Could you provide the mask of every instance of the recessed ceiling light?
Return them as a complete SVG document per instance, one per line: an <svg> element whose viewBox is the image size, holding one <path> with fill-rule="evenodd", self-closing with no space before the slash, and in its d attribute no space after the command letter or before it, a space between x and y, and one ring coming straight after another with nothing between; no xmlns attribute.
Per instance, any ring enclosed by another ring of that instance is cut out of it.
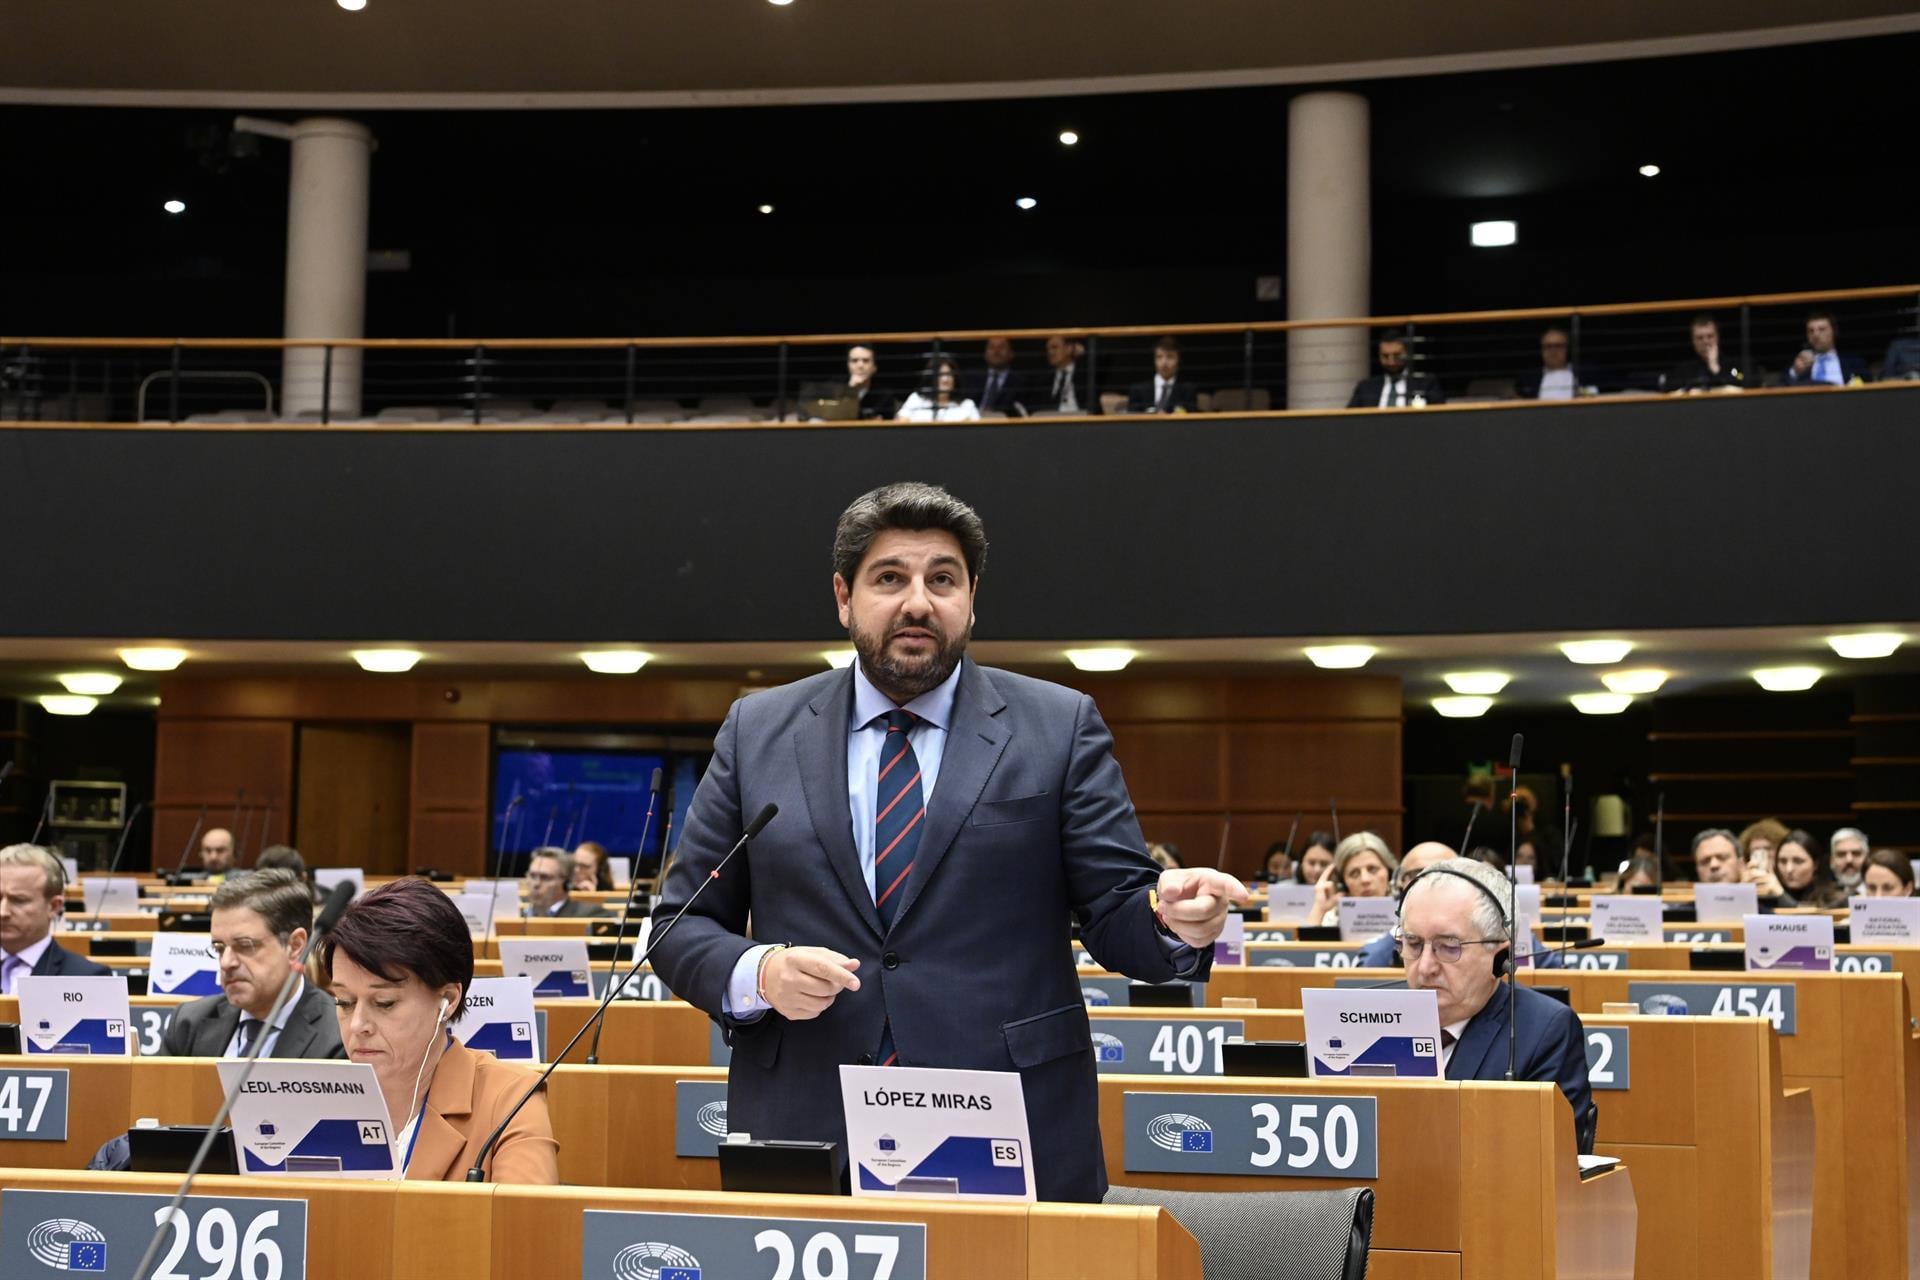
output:
<svg viewBox="0 0 1920 1280"><path fill-rule="evenodd" d="M1584 693L1572 695L1570 700L1577 710L1584 714L1595 715L1610 715L1622 713L1633 701L1632 697L1626 694L1610 693Z"/></svg>
<svg viewBox="0 0 1920 1280"><path fill-rule="evenodd" d="M785 7L791 4L794 0L768 0L769 3L778 7Z"/></svg>
<svg viewBox="0 0 1920 1280"><path fill-rule="evenodd" d="M1905 637L1899 633L1876 632L1829 636L1826 641L1838 656L1854 660L1883 658L1889 656L1903 644Z"/></svg>
<svg viewBox="0 0 1920 1280"><path fill-rule="evenodd" d="M1616 693L1630 695L1647 695L1657 692L1668 679L1669 673L1658 669L1635 669L1602 673L1601 679L1608 689Z"/></svg>
<svg viewBox="0 0 1920 1280"><path fill-rule="evenodd" d="M356 650L350 654L362 669L371 673L404 673L409 671L425 656L419 651L400 649L384 649L380 650Z"/></svg>
<svg viewBox="0 0 1920 1280"><path fill-rule="evenodd" d="M1080 141L1080 136L1075 130L1062 130L1057 137L1062 145L1072 147Z"/></svg>
<svg viewBox="0 0 1920 1280"><path fill-rule="evenodd" d="M184 649L164 647L137 647L118 650L118 655L124 664L131 669L152 672L165 672L177 669L188 655Z"/></svg>
<svg viewBox="0 0 1920 1280"><path fill-rule="evenodd" d="M1517 240L1517 223L1509 220L1474 222L1470 227L1471 244L1476 247L1504 247L1514 245Z"/></svg>
<svg viewBox="0 0 1920 1280"><path fill-rule="evenodd" d="M1633 648L1631 641L1608 639L1561 642L1559 648L1570 661L1580 664L1613 664L1624 660Z"/></svg>
<svg viewBox="0 0 1920 1280"><path fill-rule="evenodd" d="M1638 171L1640 175L1646 178L1652 178L1656 177L1661 173L1661 169L1659 165L1650 163L1641 165Z"/></svg>
<svg viewBox="0 0 1920 1280"><path fill-rule="evenodd" d="M651 654L637 650L613 650L605 651L583 652L580 656L585 665L595 673L620 675L633 674L640 670L651 658Z"/></svg>
<svg viewBox="0 0 1920 1280"><path fill-rule="evenodd" d="M1317 667L1325 669L1350 669L1362 667L1378 652L1373 646L1357 645L1307 647L1303 651L1306 657Z"/></svg>
<svg viewBox="0 0 1920 1280"><path fill-rule="evenodd" d="M184 201L175 198L166 200L163 204L163 209L167 214L176 215L184 213L187 207Z"/></svg>
<svg viewBox="0 0 1920 1280"><path fill-rule="evenodd" d="M114 693L122 683L122 677L117 674L108 672L62 674L56 677L69 694L104 696Z"/></svg>
<svg viewBox="0 0 1920 1280"><path fill-rule="evenodd" d="M358 12L365 9L368 0L335 0L341 9L351 12Z"/></svg>
<svg viewBox="0 0 1920 1280"><path fill-rule="evenodd" d="M1114 672L1122 670L1137 656L1137 651L1122 647L1104 647L1102 648L1076 649L1064 651L1066 658L1077 669L1084 672Z"/></svg>
<svg viewBox="0 0 1920 1280"><path fill-rule="evenodd" d="M775 210L775 206L770 203L763 203L758 206L758 212L763 215L771 215Z"/></svg>
<svg viewBox="0 0 1920 1280"><path fill-rule="evenodd" d="M1500 693L1510 681L1511 677L1505 673L1485 671L1446 673L1442 678L1453 692L1460 695L1491 695Z"/></svg>
<svg viewBox="0 0 1920 1280"><path fill-rule="evenodd" d="M66 716L83 716L91 713L99 705L95 697L66 694L41 695L38 700L41 706L51 714Z"/></svg>
<svg viewBox="0 0 1920 1280"><path fill-rule="evenodd" d="M1484 715L1493 704L1493 698L1484 696L1440 696L1432 699L1433 708L1442 716L1448 718L1474 718Z"/></svg>
<svg viewBox="0 0 1920 1280"><path fill-rule="evenodd" d="M821 655L831 668L843 669L852 665L856 657L856 650L850 648L827 651Z"/></svg>
<svg viewBox="0 0 1920 1280"><path fill-rule="evenodd" d="M1804 691L1814 686L1822 674L1818 668L1803 666L1791 666L1754 670L1751 674L1755 681L1765 690L1771 692Z"/></svg>
<svg viewBox="0 0 1920 1280"><path fill-rule="evenodd" d="M1037 207L1037 199L1030 196L1023 196L1016 199L1015 203L1016 207L1024 211L1029 211Z"/></svg>

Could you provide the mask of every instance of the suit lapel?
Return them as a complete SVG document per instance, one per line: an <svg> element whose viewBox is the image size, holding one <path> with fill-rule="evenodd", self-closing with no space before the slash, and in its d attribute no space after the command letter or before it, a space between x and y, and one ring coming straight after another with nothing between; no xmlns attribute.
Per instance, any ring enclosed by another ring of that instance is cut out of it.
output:
<svg viewBox="0 0 1920 1280"><path fill-rule="evenodd" d="M317 1002L309 998L316 994L316 990L310 983L303 989L301 997L290 1013L284 1029L276 1040L269 1057L291 1059L305 1057L312 1040Z"/></svg>
<svg viewBox="0 0 1920 1280"><path fill-rule="evenodd" d="M214 1013L203 1023L196 1044L189 1046L197 1056L216 1057L222 1056L236 1033L240 1017L240 1011L222 996Z"/></svg>
<svg viewBox="0 0 1920 1280"><path fill-rule="evenodd" d="M1487 1006L1470 1021L1454 1051L1446 1075L1452 1081L1496 1078L1480 1074L1490 1059L1496 1057L1501 1065L1500 1076L1504 1076L1506 1017L1508 993L1503 985L1497 987Z"/></svg>
<svg viewBox="0 0 1920 1280"><path fill-rule="evenodd" d="M1010 737L1009 727L994 718L1007 706L985 674L971 659L965 659L956 694L952 719L933 794L927 805L925 829L901 906L894 918L895 929L912 909L923 888L953 844L960 829L977 802Z"/></svg>
<svg viewBox="0 0 1920 1280"><path fill-rule="evenodd" d="M827 858L857 913L877 938L883 936L878 913L866 884L852 830L846 762L853 684L850 666L841 678L828 683L808 707L809 715L800 721L794 740L802 789L814 829Z"/></svg>

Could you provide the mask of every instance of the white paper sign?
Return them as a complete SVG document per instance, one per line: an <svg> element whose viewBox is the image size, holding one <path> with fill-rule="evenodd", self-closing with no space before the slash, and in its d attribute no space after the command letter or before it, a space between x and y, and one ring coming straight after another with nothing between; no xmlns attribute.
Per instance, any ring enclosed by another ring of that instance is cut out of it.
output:
<svg viewBox="0 0 1920 1280"><path fill-rule="evenodd" d="M20 977L17 988L24 1048L28 1054L78 1054L128 1056L129 999L126 979L121 976L68 977L27 975Z"/></svg>
<svg viewBox="0 0 1920 1280"><path fill-rule="evenodd" d="M1851 941L1856 945L1868 941L1881 941L1911 943L1920 940L1920 898L1879 898L1849 897Z"/></svg>
<svg viewBox="0 0 1920 1280"><path fill-rule="evenodd" d="M1265 920L1272 922L1303 923L1309 918L1315 897L1314 886L1290 882L1279 882L1269 886Z"/></svg>
<svg viewBox="0 0 1920 1280"><path fill-rule="evenodd" d="M520 896L521 882L515 879L468 879L462 883L462 894L491 894L493 901L493 914L497 916L518 917L522 912Z"/></svg>
<svg viewBox="0 0 1920 1280"><path fill-rule="evenodd" d="M1310 1077L1360 1077L1437 1078L1442 1075L1436 993L1430 991L1303 988L1301 993Z"/></svg>
<svg viewBox="0 0 1920 1280"><path fill-rule="evenodd" d="M498 942L503 974L509 976L523 975L532 979L534 994L543 997L586 997L592 994L588 943L585 937L500 937Z"/></svg>
<svg viewBox="0 0 1920 1280"><path fill-rule="evenodd" d="M1590 935L1608 942L1637 942L1660 943L1664 941L1661 901L1656 897L1629 895L1595 895L1590 900Z"/></svg>
<svg viewBox="0 0 1920 1280"><path fill-rule="evenodd" d="M1535 868L1528 864L1516 864L1513 868L1517 885L1529 886L1535 884Z"/></svg>
<svg viewBox="0 0 1920 1280"><path fill-rule="evenodd" d="M1246 942L1245 919L1237 912L1230 912L1226 917L1221 935L1216 940L1214 947L1214 963L1240 965L1246 962Z"/></svg>
<svg viewBox="0 0 1920 1280"><path fill-rule="evenodd" d="M140 909L140 895L139 882L133 878L115 877L97 877L84 882L87 915L136 914Z"/></svg>
<svg viewBox="0 0 1920 1280"><path fill-rule="evenodd" d="M317 888L329 892L339 883L345 882L353 885L353 896L357 899L365 890L365 876L364 869L359 867L347 867L343 868L316 868L313 872Z"/></svg>
<svg viewBox="0 0 1920 1280"><path fill-rule="evenodd" d="M998 1202L1035 1200L1030 1132L1018 1073L842 1065L840 1072L854 1195L874 1197L913 1195Z"/></svg>
<svg viewBox="0 0 1920 1280"><path fill-rule="evenodd" d="M397 1158L393 1145L395 1134L373 1067L364 1062L258 1059L231 1111L241 1174L394 1180L402 1177L404 1152ZM223 1089L232 1092L245 1073L246 1063L222 1061L218 1065Z"/></svg>
<svg viewBox="0 0 1920 1280"><path fill-rule="evenodd" d="M1343 897L1338 900L1338 924L1341 940L1348 942L1365 942L1390 932L1397 920L1397 900L1391 897L1357 898Z"/></svg>
<svg viewBox="0 0 1920 1280"><path fill-rule="evenodd" d="M461 1016L450 1025L457 1040L473 1049L490 1052L498 1059L534 1061L538 1054L533 982L523 975L497 978L474 978L469 985L466 1007Z"/></svg>
<svg viewBox="0 0 1920 1280"><path fill-rule="evenodd" d="M1830 971L1834 962L1833 917L1826 915L1772 915L1750 914L1743 918L1747 969L1754 971L1775 970L1803 970Z"/></svg>
<svg viewBox="0 0 1920 1280"><path fill-rule="evenodd" d="M1517 941L1513 954L1515 967L1532 967L1536 955L1544 955L1549 948L1541 946L1533 931L1535 923L1534 917L1524 912L1516 914L1516 923L1514 936Z"/></svg>
<svg viewBox="0 0 1920 1280"><path fill-rule="evenodd" d="M1527 914L1538 920L1542 913L1542 891L1539 886L1524 882L1514 886L1515 897L1514 902L1516 914Z"/></svg>
<svg viewBox="0 0 1920 1280"><path fill-rule="evenodd" d="M616 889L629 887L631 883L632 857L622 856L611 856L607 858L610 875Z"/></svg>
<svg viewBox="0 0 1920 1280"><path fill-rule="evenodd" d="M1702 923L1736 923L1746 916L1758 913L1757 892L1752 884L1721 884L1695 883L1693 890L1697 922Z"/></svg>
<svg viewBox="0 0 1920 1280"><path fill-rule="evenodd" d="M466 919L471 935L476 938L480 938L492 933L495 899L491 893L468 894L463 892L450 898Z"/></svg>
<svg viewBox="0 0 1920 1280"><path fill-rule="evenodd" d="M77 859L70 857L62 857L61 860L64 872L65 882L68 886L77 886L80 882L80 872Z"/></svg>
<svg viewBox="0 0 1920 1280"><path fill-rule="evenodd" d="M218 973L218 961L212 949L210 934L158 932L153 936L149 969L149 992L153 995L179 995L199 997L222 991Z"/></svg>

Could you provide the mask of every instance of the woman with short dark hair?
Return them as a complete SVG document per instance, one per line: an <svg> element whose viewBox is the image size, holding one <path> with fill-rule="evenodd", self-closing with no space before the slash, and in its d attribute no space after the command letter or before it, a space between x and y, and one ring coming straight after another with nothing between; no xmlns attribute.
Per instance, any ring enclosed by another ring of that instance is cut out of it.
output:
<svg viewBox="0 0 1920 1280"><path fill-rule="evenodd" d="M397 880L361 896L349 906L321 947L347 1057L373 1066L396 1130L395 1151L408 1180L461 1181L480 1153L480 1147L531 1087L538 1073L462 1046L447 1028L461 1013L473 975L472 941L465 919L446 894L423 879ZM483 1167L491 1182L553 1185L558 1183L557 1148L544 1094L530 1099L489 1153Z"/></svg>
<svg viewBox="0 0 1920 1280"><path fill-rule="evenodd" d="M1914 896L1915 880L1912 864L1905 854L1889 849L1878 849L1869 854L1865 864L1860 895L1864 897L1897 897Z"/></svg>

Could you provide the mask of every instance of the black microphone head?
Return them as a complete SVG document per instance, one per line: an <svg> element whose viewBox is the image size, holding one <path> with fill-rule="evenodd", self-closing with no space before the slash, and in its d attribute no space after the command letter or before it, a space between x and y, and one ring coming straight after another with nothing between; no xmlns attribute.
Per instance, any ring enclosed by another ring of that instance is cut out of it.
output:
<svg viewBox="0 0 1920 1280"><path fill-rule="evenodd" d="M1521 763L1524 738L1522 733L1515 733L1512 739L1510 755L1510 769L1517 774Z"/></svg>
<svg viewBox="0 0 1920 1280"><path fill-rule="evenodd" d="M354 895L354 886L350 881L342 880L333 887L317 916L314 928L315 933L331 930L352 900Z"/></svg>
<svg viewBox="0 0 1920 1280"><path fill-rule="evenodd" d="M750 839L755 838L778 813L778 805L769 802L762 808L748 825L744 831L745 838Z"/></svg>
<svg viewBox="0 0 1920 1280"><path fill-rule="evenodd" d="M650 784L650 792L657 794L661 789L663 778L663 769L657 765L652 772Z"/></svg>

